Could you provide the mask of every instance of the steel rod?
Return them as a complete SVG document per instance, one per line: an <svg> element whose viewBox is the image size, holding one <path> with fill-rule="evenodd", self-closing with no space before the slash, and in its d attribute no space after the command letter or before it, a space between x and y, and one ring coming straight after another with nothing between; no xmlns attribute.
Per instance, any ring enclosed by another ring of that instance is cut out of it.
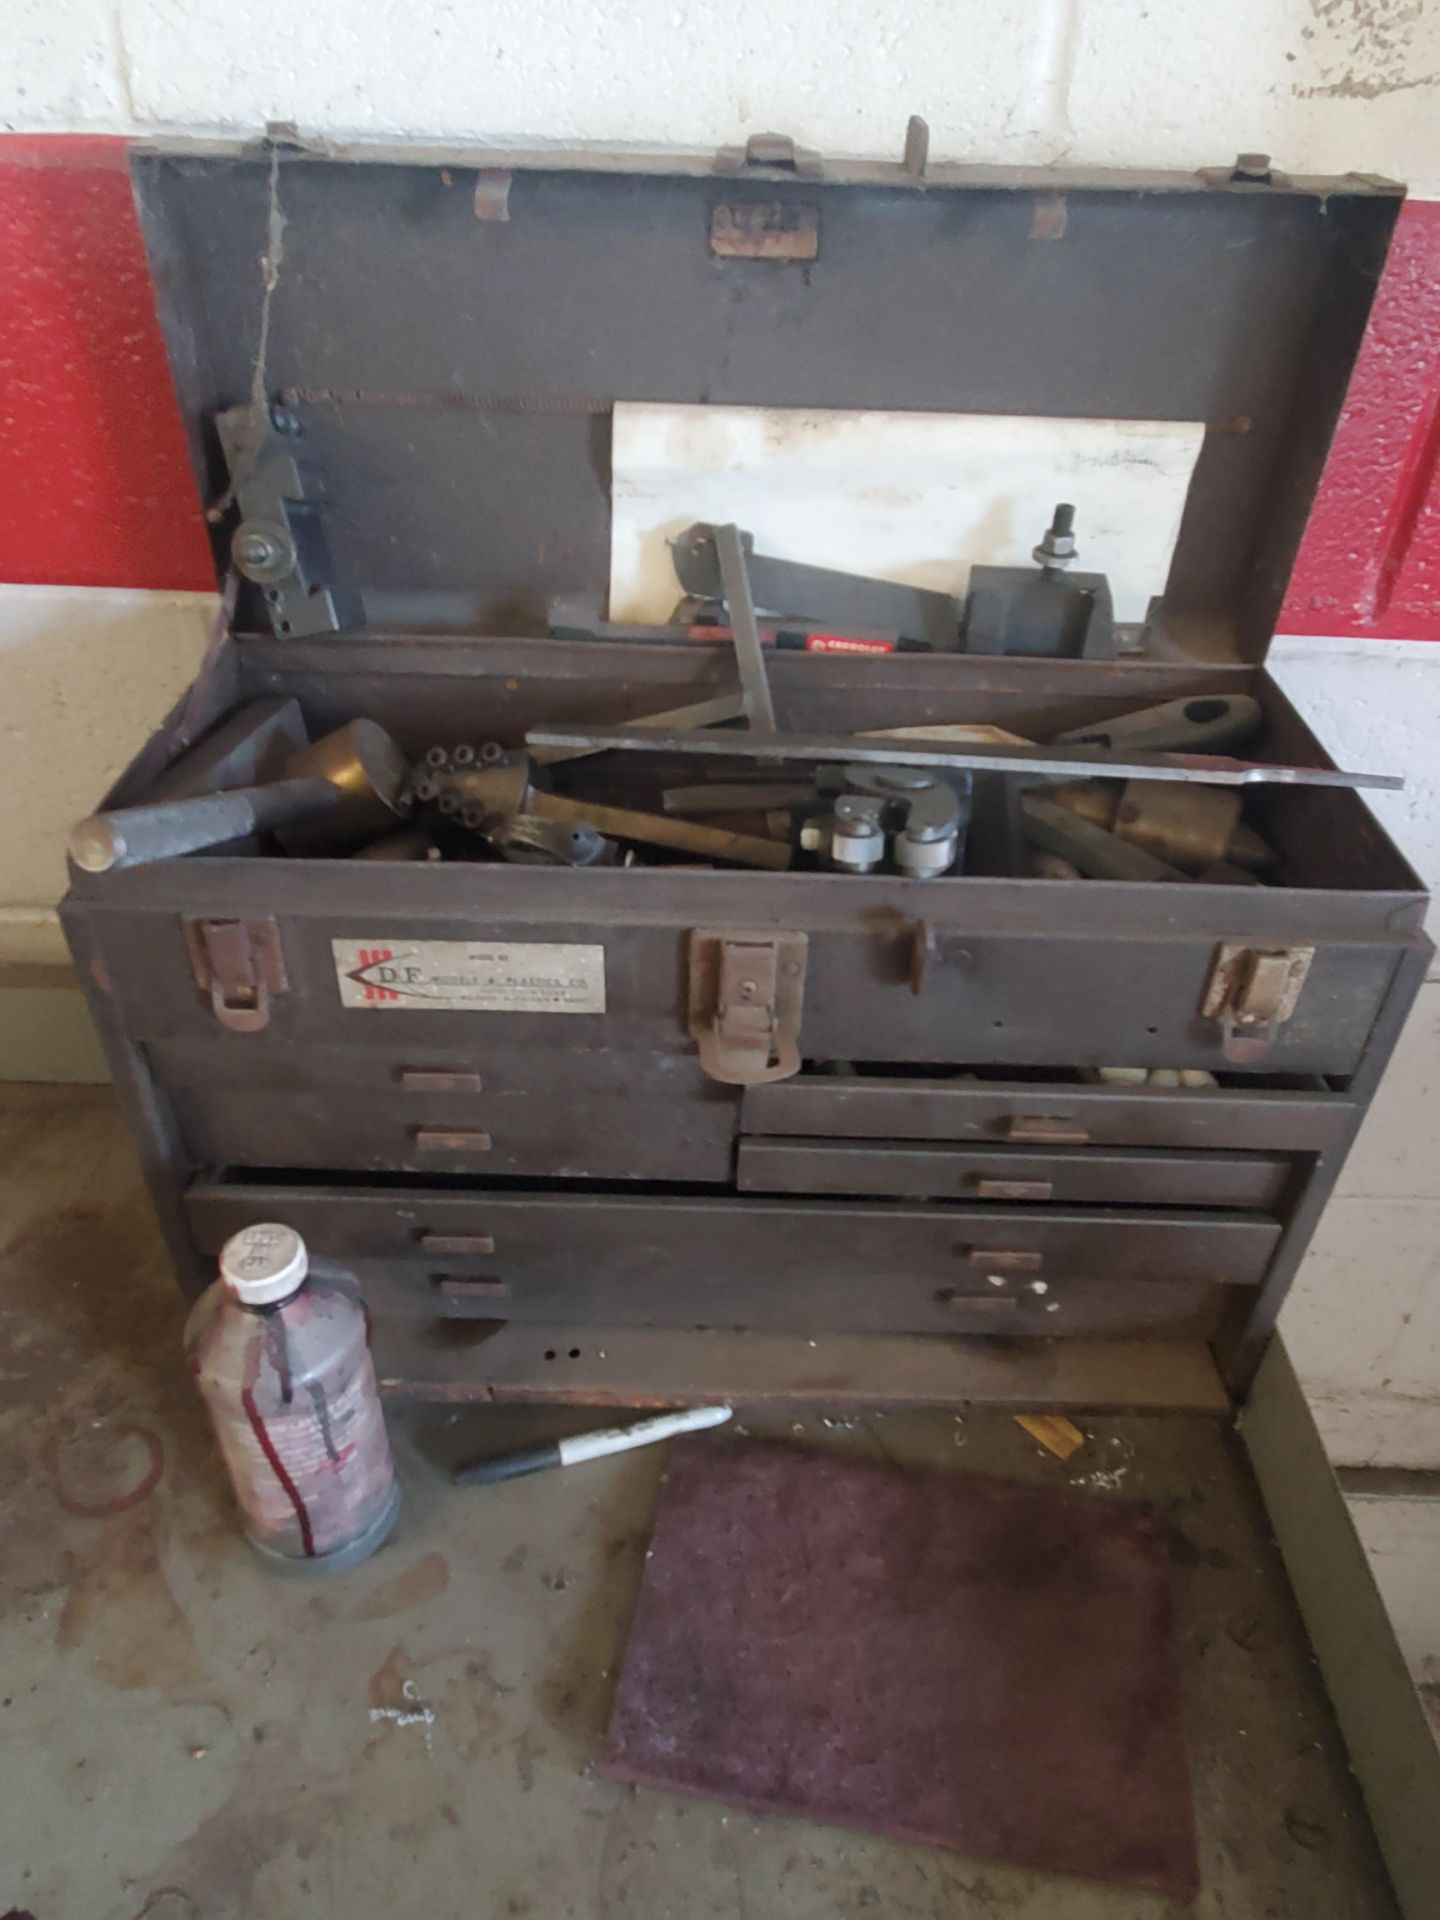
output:
<svg viewBox="0 0 1440 1920"><path fill-rule="evenodd" d="M758 735L752 730L662 733L632 728L598 729L542 725L528 731L527 744L534 748L579 747L595 751L642 751L668 755L700 755L772 762L825 763L869 763L1007 773L1043 778L1070 778L1082 772L1107 778L1197 782L1229 786L1268 784L1320 788L1400 790L1405 784L1401 776L1249 762L1213 755L1146 752L1117 755L1102 749L1074 747L970 747L912 739L882 741L841 735L792 734Z"/></svg>

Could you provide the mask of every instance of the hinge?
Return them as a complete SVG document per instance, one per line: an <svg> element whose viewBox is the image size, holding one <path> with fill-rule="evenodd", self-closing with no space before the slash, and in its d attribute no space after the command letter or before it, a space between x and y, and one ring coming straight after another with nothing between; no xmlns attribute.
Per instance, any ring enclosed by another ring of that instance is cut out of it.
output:
<svg viewBox="0 0 1440 1920"><path fill-rule="evenodd" d="M278 924L273 918L249 921L187 918L183 923L192 971L201 990L208 995L215 1017L228 1031L255 1033L268 1025L271 1000L288 988Z"/></svg>
<svg viewBox="0 0 1440 1920"><path fill-rule="evenodd" d="M701 1064L707 1075L727 1085L751 1085L786 1078L797 1072L800 1064L798 1040L802 1011L808 940L805 934L695 930L690 934L688 1029L698 1043Z"/></svg>
<svg viewBox="0 0 1440 1920"><path fill-rule="evenodd" d="M1224 1057L1237 1064L1251 1064L1268 1053L1279 1027L1291 1018L1315 956L1315 948L1258 949L1239 943L1222 943L1217 950L1200 1008L1202 1016L1220 1022Z"/></svg>

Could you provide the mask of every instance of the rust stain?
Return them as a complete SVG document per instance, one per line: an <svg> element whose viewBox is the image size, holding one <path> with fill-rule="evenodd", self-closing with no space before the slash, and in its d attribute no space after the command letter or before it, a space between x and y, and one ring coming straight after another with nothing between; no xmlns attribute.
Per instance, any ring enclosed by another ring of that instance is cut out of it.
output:
<svg viewBox="0 0 1440 1920"><path fill-rule="evenodd" d="M52 1451L56 1500L64 1513L74 1518L93 1519L107 1518L140 1505L158 1486L164 1467L164 1450L159 1435L140 1423L91 1421L76 1435L56 1441Z"/></svg>
<svg viewBox="0 0 1440 1920"><path fill-rule="evenodd" d="M819 212L817 207L770 203L742 202L713 206L709 248L716 257L789 262L809 262L817 258L819 247Z"/></svg>
<svg viewBox="0 0 1440 1920"><path fill-rule="evenodd" d="M514 1688L498 1681L491 1670L491 1655L486 1651L466 1659L463 1671L450 1682L447 1693L456 1711L448 1717L455 1726L463 1726L468 1713L471 1731L458 1743L461 1757L471 1762L500 1752L504 1720L497 1702L500 1696L513 1692Z"/></svg>
<svg viewBox="0 0 1440 1920"><path fill-rule="evenodd" d="M160 1887L150 1894L136 1914L133 1920L201 1920L201 1910L192 1896L183 1887Z"/></svg>
<svg viewBox="0 0 1440 1920"><path fill-rule="evenodd" d="M1037 196L1033 204L1030 238L1037 241L1058 240L1064 238L1068 219L1068 198L1063 192Z"/></svg>
<svg viewBox="0 0 1440 1920"><path fill-rule="evenodd" d="M198 1658L193 1629L170 1588L161 1564L155 1514L145 1507L119 1514L106 1529L90 1559L76 1563L56 1633L57 1649L89 1651L93 1673L114 1687L127 1690L154 1686L167 1689L195 1686L208 1678Z"/></svg>
<svg viewBox="0 0 1440 1920"><path fill-rule="evenodd" d="M469 1736L458 1743L458 1750L463 1760L474 1762L498 1751L503 1722L497 1709L485 1701L471 1697L469 1702L473 1723Z"/></svg>
<svg viewBox="0 0 1440 1920"><path fill-rule="evenodd" d="M403 1571L377 1586L368 1598L348 1617L353 1623L381 1619L432 1600L445 1591L449 1583L449 1564L441 1552L432 1551Z"/></svg>
<svg viewBox="0 0 1440 1920"><path fill-rule="evenodd" d="M229 1798L166 1857L147 1878L152 1890L138 1912L149 1920L186 1920L190 1917L249 1914L254 1911L253 1889L262 1872L283 1853L293 1848L297 1858L304 1859L315 1836L353 1810L344 1791L305 1774L302 1791L297 1752L272 1753L268 1746L250 1751Z"/></svg>
<svg viewBox="0 0 1440 1920"><path fill-rule="evenodd" d="M415 1665L402 1643L397 1641L381 1664L371 1676L369 1684L369 1703L372 1709L403 1710L411 1704L404 1691L406 1682L414 1679Z"/></svg>

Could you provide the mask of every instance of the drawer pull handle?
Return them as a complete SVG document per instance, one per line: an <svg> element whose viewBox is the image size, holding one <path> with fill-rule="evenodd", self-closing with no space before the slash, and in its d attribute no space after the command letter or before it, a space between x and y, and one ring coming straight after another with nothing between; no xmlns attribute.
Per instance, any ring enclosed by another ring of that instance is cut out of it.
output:
<svg viewBox="0 0 1440 1920"><path fill-rule="evenodd" d="M399 1085L402 1090L419 1093L442 1092L461 1092L478 1093L482 1091L482 1077L478 1072L463 1070L400 1068L398 1076Z"/></svg>
<svg viewBox="0 0 1440 1920"><path fill-rule="evenodd" d="M987 1199L1027 1201L1047 1201L1053 1196L1053 1182L1048 1180L1033 1180L990 1178L979 1178L975 1190L976 1198Z"/></svg>
<svg viewBox="0 0 1440 1920"><path fill-rule="evenodd" d="M428 1127L419 1127L414 1130L414 1142L417 1150L424 1152L455 1153L483 1153L491 1150L492 1140L489 1132L480 1130L456 1130Z"/></svg>
<svg viewBox="0 0 1440 1920"><path fill-rule="evenodd" d="M997 1249L982 1247L969 1247L966 1253L967 1264L994 1272L1037 1272L1043 1265L1043 1252L1030 1249Z"/></svg>
<svg viewBox="0 0 1440 1920"><path fill-rule="evenodd" d="M419 1243L424 1252L442 1255L492 1255L495 1251L494 1237L489 1234L453 1234L422 1232L419 1236Z"/></svg>
<svg viewBox="0 0 1440 1920"><path fill-rule="evenodd" d="M1007 1138L1012 1141L1040 1143L1052 1145L1082 1145L1087 1143L1089 1138L1088 1130L1065 1118L1040 1116L1010 1116L1006 1130Z"/></svg>
<svg viewBox="0 0 1440 1920"><path fill-rule="evenodd" d="M947 1290L938 1296L941 1303L951 1308L973 1312L987 1316L1018 1312L1021 1303L1015 1296L962 1294Z"/></svg>

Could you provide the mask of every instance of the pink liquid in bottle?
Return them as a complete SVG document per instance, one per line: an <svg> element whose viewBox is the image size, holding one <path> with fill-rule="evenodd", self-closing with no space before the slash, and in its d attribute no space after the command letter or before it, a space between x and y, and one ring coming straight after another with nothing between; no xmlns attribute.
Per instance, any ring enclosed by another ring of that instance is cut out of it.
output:
<svg viewBox="0 0 1440 1920"><path fill-rule="evenodd" d="M344 1287L308 1276L307 1248L293 1228L268 1222L244 1228L227 1242L220 1256L220 1277L196 1303L185 1331L187 1353L226 1462L251 1544L273 1565L299 1572L331 1571L354 1565L381 1544L395 1522L399 1493L360 1302Z"/></svg>

